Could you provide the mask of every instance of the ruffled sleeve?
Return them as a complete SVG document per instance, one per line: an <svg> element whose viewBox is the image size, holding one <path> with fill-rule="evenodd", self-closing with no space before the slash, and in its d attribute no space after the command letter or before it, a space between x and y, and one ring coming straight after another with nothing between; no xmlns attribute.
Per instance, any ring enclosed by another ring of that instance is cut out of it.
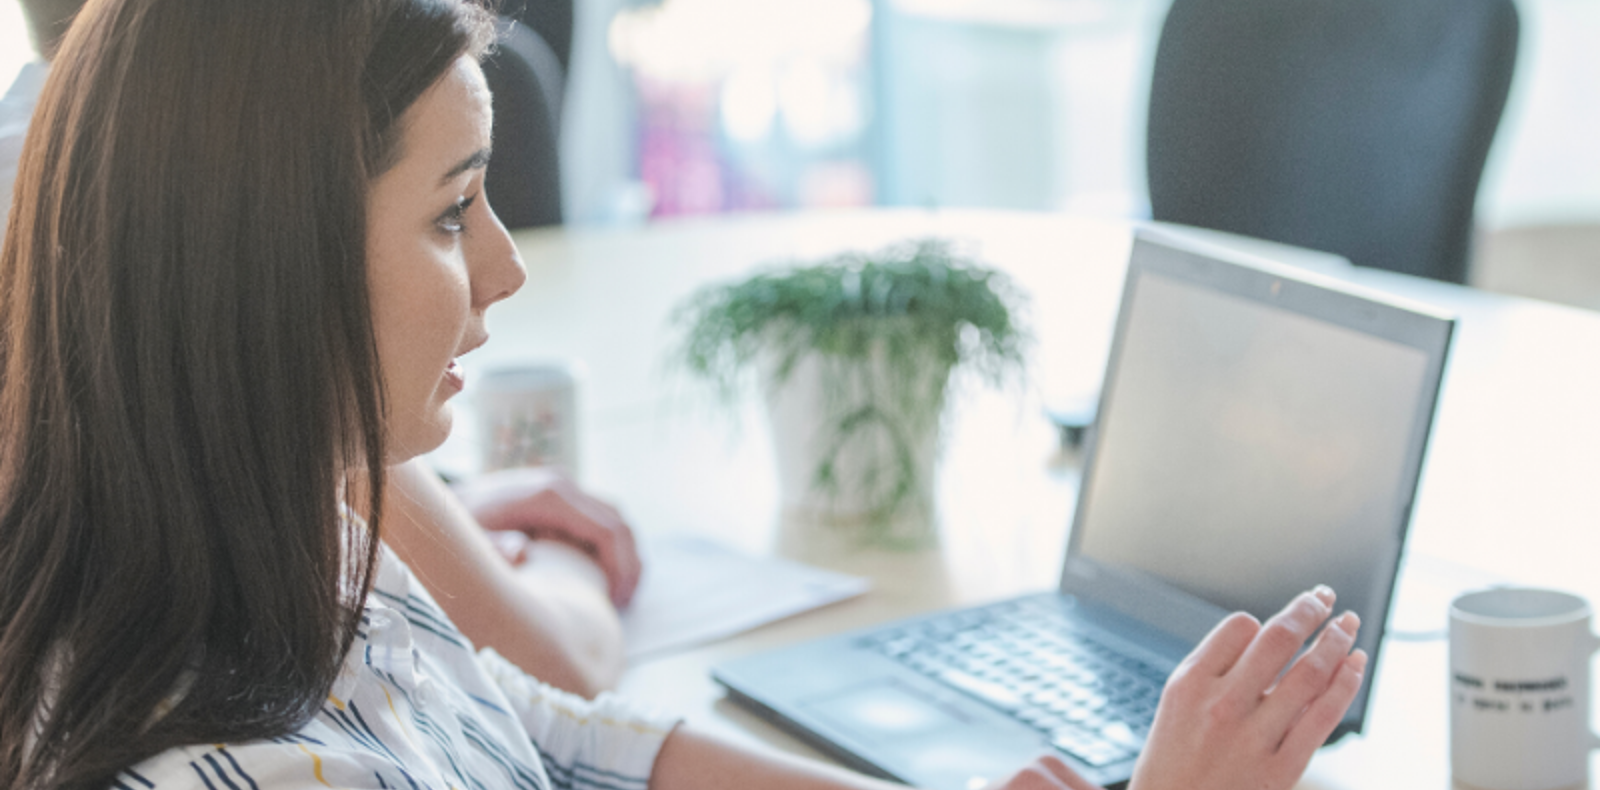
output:
<svg viewBox="0 0 1600 790"><path fill-rule="evenodd" d="M493 650L486 647L478 653L479 663L504 692L539 752L554 785L576 788L607 788L611 790L646 790L652 767L666 737L680 720L642 709L613 694L604 693L592 701L564 692L531 678Z"/></svg>

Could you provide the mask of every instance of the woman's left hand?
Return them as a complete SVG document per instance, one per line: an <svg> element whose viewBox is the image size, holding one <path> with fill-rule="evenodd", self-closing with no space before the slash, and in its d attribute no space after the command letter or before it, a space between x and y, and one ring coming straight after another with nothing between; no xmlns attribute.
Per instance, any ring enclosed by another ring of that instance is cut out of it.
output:
<svg viewBox="0 0 1600 790"><path fill-rule="evenodd" d="M609 597L617 607L627 606L637 587L642 569L631 528L614 507L582 491L576 484L552 468L511 468L487 473L454 485L454 492L489 534L499 551L513 561L525 553L525 543L516 538L496 537L495 532L519 533L532 540L551 539L574 545L589 554L607 577Z"/></svg>
<svg viewBox="0 0 1600 790"><path fill-rule="evenodd" d="M1368 656L1361 650L1352 650L1360 620L1349 611L1323 627L1333 613L1334 594L1321 586L1299 596L1264 625L1239 612L1221 622L1171 676L1164 691L1152 731L1129 786L1133 790L1286 790L1298 781L1313 754L1341 720L1360 687ZM1321 633L1309 649L1296 658L1296 652L1320 627Z"/></svg>

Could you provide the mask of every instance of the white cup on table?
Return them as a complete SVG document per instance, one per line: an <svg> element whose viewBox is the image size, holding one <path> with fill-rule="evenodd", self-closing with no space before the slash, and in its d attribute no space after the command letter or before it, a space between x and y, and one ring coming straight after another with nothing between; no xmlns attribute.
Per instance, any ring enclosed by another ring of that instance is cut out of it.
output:
<svg viewBox="0 0 1600 790"><path fill-rule="evenodd" d="M472 403L477 416L482 472L521 466L554 466L575 480L578 474L577 388L578 376L573 365L561 362L539 362L500 367L489 370L473 383Z"/></svg>
<svg viewBox="0 0 1600 790"><path fill-rule="evenodd" d="M1551 790L1588 787L1590 751L1600 745L1590 728L1590 662L1600 643L1592 631L1590 606L1583 598L1559 591L1506 587L1463 594L1451 602L1449 634L1452 778L1457 785L1475 790Z"/></svg>

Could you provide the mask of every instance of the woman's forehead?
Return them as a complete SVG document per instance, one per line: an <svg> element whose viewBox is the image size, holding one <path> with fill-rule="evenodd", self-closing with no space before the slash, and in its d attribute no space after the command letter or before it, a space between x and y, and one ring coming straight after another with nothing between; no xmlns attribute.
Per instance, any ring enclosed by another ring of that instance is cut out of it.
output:
<svg viewBox="0 0 1600 790"><path fill-rule="evenodd" d="M480 68L474 59L463 56L407 110L404 118L400 160L393 170L406 172L407 179L427 177L447 180L455 175L457 166L491 145L492 111L489 92Z"/></svg>

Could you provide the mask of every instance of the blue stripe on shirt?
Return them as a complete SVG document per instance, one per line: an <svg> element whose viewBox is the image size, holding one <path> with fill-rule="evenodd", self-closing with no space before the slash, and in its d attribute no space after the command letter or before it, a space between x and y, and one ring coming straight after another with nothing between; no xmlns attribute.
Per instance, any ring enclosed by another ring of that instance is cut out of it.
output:
<svg viewBox="0 0 1600 790"><path fill-rule="evenodd" d="M502 767L520 787L527 787L536 790L546 790L542 781L534 770L518 761L508 752L503 744L497 742L492 734L485 730L481 724L469 718L457 716L464 736L483 753Z"/></svg>
<svg viewBox="0 0 1600 790"><path fill-rule="evenodd" d="M466 647L465 638L443 612L415 595L404 598L375 588L374 593L401 607L404 611L406 620L414 626L421 628L461 647Z"/></svg>
<svg viewBox="0 0 1600 790"><path fill-rule="evenodd" d="M555 756L534 744L538 749L546 771L558 787L570 788L577 787L589 787L601 790L635 790L648 787L648 777L633 777L601 769L582 761L575 761L570 764L564 764L557 760Z"/></svg>
<svg viewBox="0 0 1600 790"><path fill-rule="evenodd" d="M200 778L208 790L217 790L213 784L196 762L190 762L190 766Z"/></svg>
<svg viewBox="0 0 1600 790"><path fill-rule="evenodd" d="M444 728L436 722L419 708L412 707L413 720L418 731L428 736L444 755L451 770L455 775L462 778L478 790L488 790L481 780L465 771L461 765L460 756Z"/></svg>
<svg viewBox="0 0 1600 790"><path fill-rule="evenodd" d="M252 790L261 790L254 780L242 767L225 746L219 749L220 754L228 761L236 774L245 780Z"/></svg>
<svg viewBox="0 0 1600 790"><path fill-rule="evenodd" d="M212 770L216 774L217 778L231 790L242 790L239 785L232 781L227 775L220 764L213 756L208 754L201 757Z"/></svg>
<svg viewBox="0 0 1600 790"><path fill-rule="evenodd" d="M511 714L496 704L486 699L469 693L467 696L475 702L499 714L507 716L511 716Z"/></svg>

